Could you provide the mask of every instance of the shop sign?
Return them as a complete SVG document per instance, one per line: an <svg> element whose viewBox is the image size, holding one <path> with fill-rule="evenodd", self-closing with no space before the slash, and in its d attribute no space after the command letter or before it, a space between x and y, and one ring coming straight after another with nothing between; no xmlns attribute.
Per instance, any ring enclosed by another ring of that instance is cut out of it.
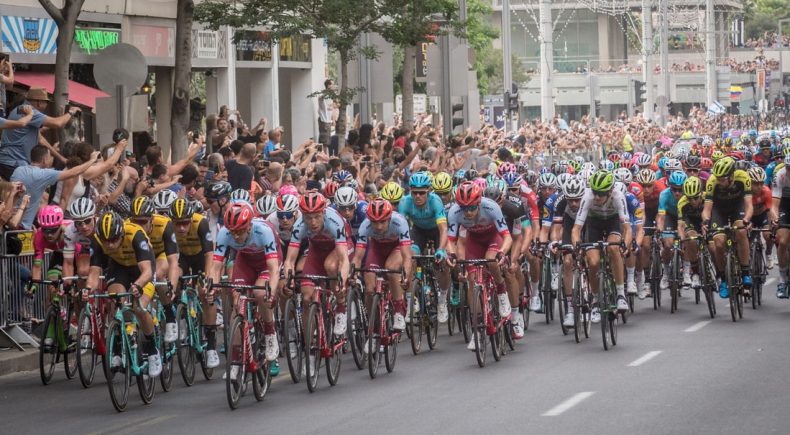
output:
<svg viewBox="0 0 790 435"><path fill-rule="evenodd" d="M58 30L55 21L49 18L36 18L13 16L2 16L2 51L9 53L44 54L56 54Z"/></svg>
<svg viewBox="0 0 790 435"><path fill-rule="evenodd" d="M120 42L121 31L117 29L91 28L79 28L75 30L74 41L75 47L86 54L91 55L95 54L108 47L116 44Z"/></svg>
<svg viewBox="0 0 790 435"><path fill-rule="evenodd" d="M175 48L174 44L175 38L175 29L171 27L140 25L131 25L132 39L132 44L138 48L144 56L149 57L174 58L175 54Z"/></svg>
<svg viewBox="0 0 790 435"><path fill-rule="evenodd" d="M239 61L272 61L272 44L270 32L245 30L236 32L235 40L237 59Z"/></svg>

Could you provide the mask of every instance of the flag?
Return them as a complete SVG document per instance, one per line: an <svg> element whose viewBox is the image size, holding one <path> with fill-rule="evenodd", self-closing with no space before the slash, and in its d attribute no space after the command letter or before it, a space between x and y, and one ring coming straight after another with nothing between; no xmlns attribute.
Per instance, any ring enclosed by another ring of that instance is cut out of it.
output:
<svg viewBox="0 0 790 435"><path fill-rule="evenodd" d="M742 88L743 87L734 85L730 87L730 94L731 100L736 101L738 100L742 92Z"/></svg>
<svg viewBox="0 0 790 435"><path fill-rule="evenodd" d="M716 115L726 113L726 109L722 104L717 101L715 101L709 106L707 111L708 115Z"/></svg>

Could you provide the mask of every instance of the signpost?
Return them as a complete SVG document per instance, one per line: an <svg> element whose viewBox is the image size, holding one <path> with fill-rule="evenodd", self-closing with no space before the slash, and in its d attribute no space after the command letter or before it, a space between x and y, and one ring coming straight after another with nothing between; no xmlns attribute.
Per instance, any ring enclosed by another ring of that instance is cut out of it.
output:
<svg viewBox="0 0 790 435"><path fill-rule="evenodd" d="M118 112L116 125L121 128L126 128L126 97L134 95L146 81L148 73L148 68L145 58L138 48L130 44L120 43L107 48L99 54L93 70L94 78L100 89L112 95L116 100Z"/></svg>

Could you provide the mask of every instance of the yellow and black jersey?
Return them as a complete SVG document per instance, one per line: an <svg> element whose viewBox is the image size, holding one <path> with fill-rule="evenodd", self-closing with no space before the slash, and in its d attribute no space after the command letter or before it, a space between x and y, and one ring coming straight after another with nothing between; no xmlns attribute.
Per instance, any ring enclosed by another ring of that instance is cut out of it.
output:
<svg viewBox="0 0 790 435"><path fill-rule="evenodd" d="M154 257L149 239L142 227L130 222L125 222L123 239L119 247L114 250L108 250L95 233L91 241L92 249L91 266L104 267L108 258L111 259L120 266L129 267L137 266L140 261L149 261L154 262Z"/></svg>
<svg viewBox="0 0 790 435"><path fill-rule="evenodd" d="M751 180L747 172L743 170L736 170L732 176L732 181L728 187L719 186L717 177L712 174L706 182L705 201L712 201L723 206L727 206L734 205L735 201L743 200L744 196L751 196Z"/></svg>
<svg viewBox="0 0 790 435"><path fill-rule="evenodd" d="M179 232L176 232L176 238L180 254L184 256L192 256L209 253L213 252L213 247L212 238L209 226L208 219L201 214L195 213L192 218L191 224L188 233L182 236Z"/></svg>
<svg viewBox="0 0 790 435"><path fill-rule="evenodd" d="M174 254L178 254L178 246L172 222L170 218L159 214L152 215L151 231L148 235L151 242L155 258L159 259Z"/></svg>
<svg viewBox="0 0 790 435"><path fill-rule="evenodd" d="M683 195L680 199L677 206L678 214L678 219L690 219L694 220L701 219L702 211L704 207L704 203L700 202L698 206L693 206L690 202L687 196Z"/></svg>

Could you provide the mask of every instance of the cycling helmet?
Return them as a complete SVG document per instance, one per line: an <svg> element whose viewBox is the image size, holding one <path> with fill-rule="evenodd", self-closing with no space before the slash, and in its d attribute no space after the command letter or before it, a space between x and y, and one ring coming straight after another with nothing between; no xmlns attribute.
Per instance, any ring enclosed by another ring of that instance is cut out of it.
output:
<svg viewBox="0 0 790 435"><path fill-rule="evenodd" d="M630 160L634 157L633 156L630 152L624 152L620 155L622 156L622 160Z"/></svg>
<svg viewBox="0 0 790 435"><path fill-rule="evenodd" d="M621 183L628 185L632 182L633 178L633 174L628 168L620 168L616 169L613 173L615 177L615 180Z"/></svg>
<svg viewBox="0 0 790 435"><path fill-rule="evenodd" d="M356 191L350 187L345 186L340 188L339 188L335 194L335 202L337 206L349 206L356 205L358 200L358 195Z"/></svg>
<svg viewBox="0 0 790 435"><path fill-rule="evenodd" d="M462 169L461 169L457 171L453 177L453 184L455 185L459 184L465 180L466 179L465 175L466 171Z"/></svg>
<svg viewBox="0 0 790 435"><path fill-rule="evenodd" d="M686 168L696 169L700 168L702 159L697 155L689 155L685 160L685 164Z"/></svg>
<svg viewBox="0 0 790 435"><path fill-rule="evenodd" d="M678 171L682 171L682 165L680 161L680 160L673 158L666 160L664 167L664 172Z"/></svg>
<svg viewBox="0 0 790 435"><path fill-rule="evenodd" d="M569 173L561 173L557 178L557 188L561 190L564 185L569 179L574 177L574 175Z"/></svg>
<svg viewBox="0 0 790 435"><path fill-rule="evenodd" d="M311 213L322 212L326 206L327 201L325 197L321 194L317 192L311 192L302 196L299 204L300 210L304 213Z"/></svg>
<svg viewBox="0 0 790 435"><path fill-rule="evenodd" d="M232 192L230 197L231 201L243 201L249 204L250 202L251 196L249 191L247 190L241 189L237 189Z"/></svg>
<svg viewBox="0 0 790 435"><path fill-rule="evenodd" d="M591 162L586 162L582 164L582 170L595 171L596 169L595 165Z"/></svg>
<svg viewBox="0 0 790 435"><path fill-rule="evenodd" d="M717 161L714 165L712 170L712 174L718 178L727 177L733 174L735 170L735 160L730 157L724 157Z"/></svg>
<svg viewBox="0 0 790 435"><path fill-rule="evenodd" d="M64 219L64 215L63 211L59 206L55 205L46 205L39 210L38 215L38 223L41 228L55 228L61 225Z"/></svg>
<svg viewBox="0 0 790 435"><path fill-rule="evenodd" d="M541 175L538 181L538 188L557 188L557 176L552 173L546 173Z"/></svg>
<svg viewBox="0 0 790 435"><path fill-rule="evenodd" d="M496 175L501 178L503 175L509 172L515 172L517 169L516 165L512 163L508 162L502 162L504 163L500 164L496 171Z"/></svg>
<svg viewBox="0 0 790 435"><path fill-rule="evenodd" d="M107 211L101 215L96 226L96 233L100 239L106 241L116 239L124 235L124 219L113 211Z"/></svg>
<svg viewBox="0 0 790 435"><path fill-rule="evenodd" d="M268 216L273 213L277 211L277 198L271 195L266 195L258 199L255 203L256 212L257 212L259 216Z"/></svg>
<svg viewBox="0 0 790 435"><path fill-rule="evenodd" d="M369 220L373 222L378 222L387 220L391 218L393 212L393 208L392 204L388 201L383 199L374 199L368 206L366 213Z"/></svg>
<svg viewBox="0 0 790 435"><path fill-rule="evenodd" d="M583 183L583 184L587 185L589 180L595 172L595 171L587 169L583 169L578 176Z"/></svg>
<svg viewBox="0 0 790 435"><path fill-rule="evenodd" d="M473 169L470 169L465 172L465 176L466 180L471 181L477 178L478 177L478 173L477 170Z"/></svg>
<svg viewBox="0 0 790 435"><path fill-rule="evenodd" d="M703 170L707 171L711 169L713 165L712 159L711 159L707 157L702 157L700 163L700 169Z"/></svg>
<svg viewBox="0 0 790 435"><path fill-rule="evenodd" d="M623 160L619 162L619 169L626 169L630 171L633 166L634 168L634 164L633 160L628 159L630 160Z"/></svg>
<svg viewBox="0 0 790 435"><path fill-rule="evenodd" d="M180 221L187 220L191 220L193 215L195 212L193 202L187 200L183 198L178 198L170 205L170 217L174 220Z"/></svg>
<svg viewBox="0 0 790 435"><path fill-rule="evenodd" d="M598 172L594 173L590 180L590 187L593 191L598 192L607 192L611 191L615 183L614 176L611 172L603 170L599 170Z"/></svg>
<svg viewBox="0 0 790 435"><path fill-rule="evenodd" d="M396 182L391 181L386 183L382 189L381 188L380 196L384 199L391 202L399 202L402 198L404 193L404 189Z"/></svg>
<svg viewBox="0 0 790 435"><path fill-rule="evenodd" d="M277 207L277 211L282 212L295 212L299 207L299 201L298 196L287 194L281 195L277 198L276 203Z"/></svg>
<svg viewBox="0 0 790 435"><path fill-rule="evenodd" d="M523 181L521 176L518 173L514 172L509 172L505 174L504 173L503 180L507 185L507 186L511 187L520 185L522 181Z"/></svg>
<svg viewBox="0 0 790 435"><path fill-rule="evenodd" d="M431 188L431 179L426 173L422 172L417 172L412 175L409 180L409 185L411 188L415 188L419 189L424 188Z"/></svg>
<svg viewBox="0 0 790 435"><path fill-rule="evenodd" d="M582 164L575 160L570 160L569 163L570 168L571 168L573 173L577 173L581 171L582 168Z"/></svg>
<svg viewBox="0 0 790 435"><path fill-rule="evenodd" d="M752 166L751 162L743 160L736 161L735 168L737 170L741 170L748 171Z"/></svg>
<svg viewBox="0 0 790 435"><path fill-rule="evenodd" d="M585 183L580 179L576 177L568 180L568 182L563 185L563 193L566 198L573 199L581 198L583 196L585 189Z"/></svg>
<svg viewBox="0 0 790 435"><path fill-rule="evenodd" d="M605 159L599 162L599 169L608 171L612 171L616 168L614 162L608 159Z"/></svg>
<svg viewBox="0 0 790 435"><path fill-rule="evenodd" d="M445 172L438 172L433 178L431 185L434 191L440 193L444 193L448 192L452 189L453 181L449 174Z"/></svg>
<svg viewBox="0 0 790 435"><path fill-rule="evenodd" d="M148 197L144 196L137 196L133 201L131 205L131 211L130 215L134 218L141 217L151 217L154 212L154 206Z"/></svg>
<svg viewBox="0 0 790 435"><path fill-rule="evenodd" d="M639 171L634 179L641 185L652 184L656 181L656 176L655 172L650 169L645 168Z"/></svg>
<svg viewBox="0 0 790 435"><path fill-rule="evenodd" d="M664 157L660 157L657 163L658 168L662 170L663 170L668 159L669 158Z"/></svg>
<svg viewBox="0 0 790 435"><path fill-rule="evenodd" d="M480 189L481 193L488 185L488 184L485 179L479 178L477 178L473 180L472 183L477 184Z"/></svg>
<svg viewBox="0 0 790 435"><path fill-rule="evenodd" d="M686 179L683 184L683 194L689 198L693 198L699 196L702 192L702 183L700 178L693 176Z"/></svg>
<svg viewBox="0 0 790 435"><path fill-rule="evenodd" d="M506 182L504 180L500 179L495 179L490 187L493 187L500 191L500 192L504 194L507 190L508 186Z"/></svg>
<svg viewBox="0 0 790 435"><path fill-rule="evenodd" d="M209 184L205 192L206 199L217 200L222 197L227 196L232 192L232 186L227 182L223 181L220 181Z"/></svg>
<svg viewBox="0 0 790 435"><path fill-rule="evenodd" d="M668 181L669 185L674 186L682 186L683 184L687 178L687 176L684 172L680 171L675 171L669 176Z"/></svg>
<svg viewBox="0 0 790 435"><path fill-rule="evenodd" d="M556 175L558 175L569 172L569 165L563 161L562 162L558 162L553 165L552 172Z"/></svg>
<svg viewBox="0 0 790 435"><path fill-rule="evenodd" d="M353 175L349 171L345 170L339 170L333 174L333 181L341 185L353 179Z"/></svg>
<svg viewBox="0 0 790 435"><path fill-rule="evenodd" d="M356 179L353 179L349 181L344 185L352 188L355 190L359 190L359 185Z"/></svg>
<svg viewBox="0 0 790 435"><path fill-rule="evenodd" d="M192 206L193 206L195 214L196 213L201 214L204 212L204 208L203 204L199 201L191 201Z"/></svg>
<svg viewBox="0 0 790 435"><path fill-rule="evenodd" d="M471 182L465 182L458 186L456 193L456 201L458 205L462 207L481 204L482 191L479 186Z"/></svg>
<svg viewBox="0 0 790 435"><path fill-rule="evenodd" d="M339 187L338 183L334 181L328 181L324 187L324 194L326 198L334 198L334 196Z"/></svg>
<svg viewBox="0 0 790 435"><path fill-rule="evenodd" d="M94 203L90 198L80 197L70 204L68 208L68 214L71 219L82 220L94 216L96 212L96 207Z"/></svg>
<svg viewBox="0 0 790 435"><path fill-rule="evenodd" d="M550 167L544 167L546 166L540 168L539 173L541 175L548 173L552 173L552 171Z"/></svg>
<svg viewBox="0 0 790 435"><path fill-rule="evenodd" d="M484 190L483 195L483 196L492 200L496 202L499 202L500 198L502 198L503 194L504 193L495 186L489 186Z"/></svg>
<svg viewBox="0 0 790 435"><path fill-rule="evenodd" d="M224 215L224 226L230 231L236 231L248 228L252 224L253 215L252 210L246 205L237 203L233 203L226 211Z"/></svg>
<svg viewBox="0 0 790 435"><path fill-rule="evenodd" d="M179 197L174 191L167 189L159 191L155 196L153 200L155 209L158 211L169 210L174 201Z"/></svg>
<svg viewBox="0 0 790 435"><path fill-rule="evenodd" d="M711 158L714 163L716 162L724 157L724 153L723 152L719 150L712 151Z"/></svg>
<svg viewBox="0 0 790 435"><path fill-rule="evenodd" d="M298 196L299 194L297 188L293 185L282 185L278 193L280 196L285 195L289 195Z"/></svg>
<svg viewBox="0 0 790 435"><path fill-rule="evenodd" d="M754 166L748 170L749 175L753 183L764 183L766 178L766 174L763 168L758 166Z"/></svg>
<svg viewBox="0 0 790 435"><path fill-rule="evenodd" d="M627 186L622 183L616 182L614 185L613 190L614 192L618 192L624 196L626 196L628 192Z"/></svg>

